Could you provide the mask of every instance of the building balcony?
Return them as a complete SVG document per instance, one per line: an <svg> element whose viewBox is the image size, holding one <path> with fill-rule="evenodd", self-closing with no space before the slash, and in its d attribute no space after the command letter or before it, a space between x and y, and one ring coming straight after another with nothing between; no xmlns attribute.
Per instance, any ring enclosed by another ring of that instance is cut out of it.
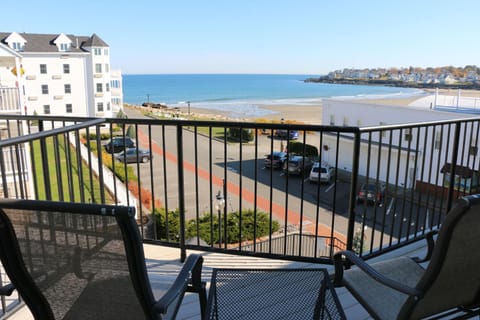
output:
<svg viewBox="0 0 480 320"><path fill-rule="evenodd" d="M205 257L204 280L209 280L212 268L225 266L272 267L323 266L331 271L333 252L344 249L353 250L367 260L384 259L392 255L423 255L423 238L428 231L439 227L456 196L478 192L479 159L475 154L480 119L470 119L363 128L275 123L257 123L155 119L138 115L125 119L100 119L6 115L0 117L5 136L0 140L0 158L1 190L5 198L43 199L87 203L112 203L135 206L152 279L171 278L180 267L180 258L188 252L199 252ZM107 153L104 146L113 136L125 140L128 134L136 146L149 152L150 159L138 158L129 163L117 153ZM363 319L369 317L345 290L341 289L338 294L349 319ZM332 178L326 184L310 183L309 176L313 161L334 167ZM182 319L195 319L200 314L186 298ZM287 153L279 169L274 168L265 160L280 151ZM276 134L277 130L296 131L295 140ZM364 197L361 185L375 185L373 195ZM293 154L302 155L300 162L290 163ZM197 227L206 221L207 230Z"/></svg>

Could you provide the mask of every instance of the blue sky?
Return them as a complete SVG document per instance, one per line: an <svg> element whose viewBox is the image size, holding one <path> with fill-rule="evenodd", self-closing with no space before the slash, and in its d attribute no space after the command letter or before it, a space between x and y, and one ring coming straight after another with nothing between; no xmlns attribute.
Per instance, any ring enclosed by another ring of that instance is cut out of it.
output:
<svg viewBox="0 0 480 320"><path fill-rule="evenodd" d="M422 67L480 65L479 17L480 0L363 0L298 0L292 1L272 0L162 0L113 1L109 0L64 2L66 1L9 1L7 15L4 11L0 22L0 32L59 33L82 35L97 34L110 45L112 68L121 69L124 74L141 73L260 73L323 74L336 69L350 68L403 67Z"/></svg>

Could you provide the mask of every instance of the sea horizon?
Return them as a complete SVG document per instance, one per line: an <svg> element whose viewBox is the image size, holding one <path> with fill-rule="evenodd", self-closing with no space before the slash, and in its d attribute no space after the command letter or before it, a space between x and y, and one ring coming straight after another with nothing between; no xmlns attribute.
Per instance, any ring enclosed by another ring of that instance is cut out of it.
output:
<svg viewBox="0 0 480 320"><path fill-rule="evenodd" d="M272 111L261 107L271 105L297 105L302 106L317 105L321 103L323 99L368 99L401 98L420 95L425 91L418 89L370 85L307 83L303 80L312 77L318 77L318 75L290 74L128 74L123 76L123 84L124 102L129 104L140 105L146 102L163 104L172 107L185 108L189 102L192 107L231 112L234 117L269 115Z"/></svg>

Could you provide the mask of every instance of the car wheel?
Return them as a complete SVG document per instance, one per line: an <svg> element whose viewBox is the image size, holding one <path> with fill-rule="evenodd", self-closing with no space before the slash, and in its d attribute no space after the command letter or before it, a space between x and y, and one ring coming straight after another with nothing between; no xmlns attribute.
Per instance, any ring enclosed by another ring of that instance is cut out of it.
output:
<svg viewBox="0 0 480 320"><path fill-rule="evenodd" d="M150 160L149 159L147 156L143 156L145 157L142 157L141 161L143 162L141 163L146 163Z"/></svg>

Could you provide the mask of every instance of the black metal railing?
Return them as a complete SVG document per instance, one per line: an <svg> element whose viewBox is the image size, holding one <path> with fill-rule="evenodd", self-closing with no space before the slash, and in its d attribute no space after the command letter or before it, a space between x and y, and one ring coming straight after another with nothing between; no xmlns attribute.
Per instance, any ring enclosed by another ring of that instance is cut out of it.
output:
<svg viewBox="0 0 480 320"><path fill-rule="evenodd" d="M31 116L4 116L0 119L7 129L0 143L0 168L3 196L13 198L31 198L81 202L118 203L137 207L137 216L145 242L181 247L183 259L186 248L296 260L305 260L328 263L336 249L353 249L366 258L381 254L422 238L427 231L439 226L455 198L460 195L477 192L480 183L478 154L479 118L363 128L295 124L181 120L141 119L97 119ZM104 146L114 135L123 138L129 135L135 145L150 152L151 158L148 162L123 163L126 157L106 152ZM309 177L312 161L333 167L333 177L324 183L311 183ZM265 157L273 158L281 151L286 151L285 162L279 169L266 165ZM361 185L372 185L373 198L362 198Z"/></svg>

